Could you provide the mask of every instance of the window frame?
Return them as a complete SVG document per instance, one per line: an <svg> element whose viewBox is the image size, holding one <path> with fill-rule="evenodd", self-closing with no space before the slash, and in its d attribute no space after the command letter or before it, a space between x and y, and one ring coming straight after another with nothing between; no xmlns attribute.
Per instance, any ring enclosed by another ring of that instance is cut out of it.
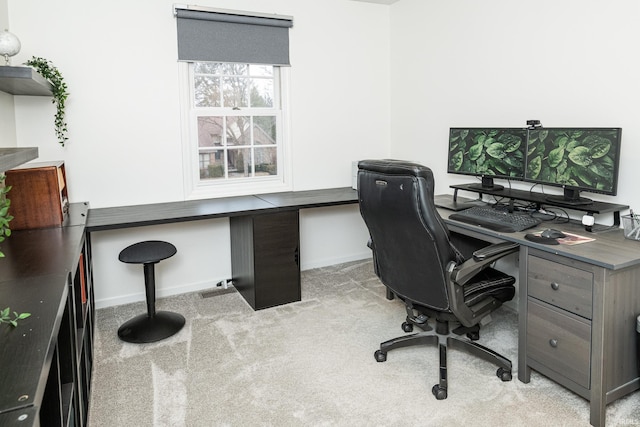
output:
<svg viewBox="0 0 640 427"><path fill-rule="evenodd" d="M197 116L209 115L205 111L214 112L218 116L260 115L266 111L262 108L243 108L240 113L229 108L215 108L195 107L194 93L193 88L194 62L180 61L178 65L178 74L180 85L181 140L183 157L183 183L185 199L196 199L226 197L276 192L291 191L293 187L291 178L292 172L290 130L290 67L275 66L278 70L279 78L274 80L274 91L278 91L280 103L279 112L280 118L276 133L279 138L277 145L278 174L268 176L240 178L227 178L220 180L200 180L200 152L198 144ZM270 116L273 110L269 109Z"/></svg>

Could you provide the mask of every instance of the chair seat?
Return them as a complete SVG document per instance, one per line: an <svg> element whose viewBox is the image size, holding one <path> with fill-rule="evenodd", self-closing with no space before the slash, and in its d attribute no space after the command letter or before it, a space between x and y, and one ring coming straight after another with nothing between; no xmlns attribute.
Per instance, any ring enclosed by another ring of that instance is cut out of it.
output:
<svg viewBox="0 0 640 427"><path fill-rule="evenodd" d="M471 306L489 297L492 297L502 302L510 301L515 295L515 278L495 269L488 267L481 271L472 279L472 283L464 286L464 300L466 305Z"/></svg>
<svg viewBox="0 0 640 427"><path fill-rule="evenodd" d="M145 241L136 243L129 246L122 250L119 255L119 259L121 262L137 264L155 263L168 258L176 254L177 250L175 246L170 243L162 241L154 241Z"/></svg>

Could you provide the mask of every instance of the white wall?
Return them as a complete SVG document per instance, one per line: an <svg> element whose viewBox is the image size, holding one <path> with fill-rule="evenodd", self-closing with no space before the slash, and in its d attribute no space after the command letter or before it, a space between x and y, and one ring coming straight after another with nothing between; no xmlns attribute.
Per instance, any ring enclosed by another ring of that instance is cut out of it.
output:
<svg viewBox="0 0 640 427"><path fill-rule="evenodd" d="M49 59L60 69L68 85L67 118L70 138L64 149L57 144L53 130L54 107L50 98L18 96L14 98L17 146L39 146L40 160L65 160L71 202L90 201L92 208L183 200L182 169L178 93L176 26L172 11L173 0L104 1L68 0L7 0L11 30L22 40L22 50L13 63L19 65L35 55ZM342 0L199 0L197 5L294 16L294 26L290 32L293 165L294 190L351 186L351 161L366 157L388 156L390 132L389 6ZM143 299L142 272L118 262L117 253L128 244L147 238L166 239L177 245L179 254L160 268L158 295L205 288L230 275L228 220L213 221L96 233L92 236L97 305L102 306ZM355 207L327 211L351 227L337 227L315 211L302 214L302 268L367 257L366 230Z"/></svg>
<svg viewBox="0 0 640 427"><path fill-rule="evenodd" d="M15 116L14 111L13 96L2 92L0 92L0 147L12 147L16 146ZM11 33L8 17L8 7L7 0L0 0L0 31L9 30ZM4 57L0 57L0 65L5 65Z"/></svg>
<svg viewBox="0 0 640 427"><path fill-rule="evenodd" d="M639 85L640 65L638 54L640 3L634 0L614 0L606 2L598 0L545 0L527 1L495 0L479 2L475 0L402 0L391 6L392 128L392 157L419 159L432 168L435 175L437 193L451 193L450 184L469 182L469 177L448 175L446 171L448 128L456 126L488 126L525 127L527 119L538 119L547 127L571 126L576 127L602 126L623 127L618 197L588 194L584 196L604 201L640 206L640 195L636 188L640 175L636 159L640 157ZM600 215L595 221L611 224L612 215ZM513 187L528 189L530 185L519 183Z"/></svg>

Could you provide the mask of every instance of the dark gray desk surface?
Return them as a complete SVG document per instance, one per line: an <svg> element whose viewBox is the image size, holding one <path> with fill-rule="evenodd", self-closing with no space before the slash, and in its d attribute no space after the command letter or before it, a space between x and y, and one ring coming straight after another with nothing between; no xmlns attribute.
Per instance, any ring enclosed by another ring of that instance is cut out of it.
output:
<svg viewBox="0 0 640 427"><path fill-rule="evenodd" d="M547 252L562 255L570 258L613 270L617 270L640 264L640 241L629 240L624 237L622 229L616 229L609 231L594 233L587 232L583 226L572 223L543 222L540 226L523 232L509 233L499 232L452 220L447 217L455 212L444 209L439 209L439 213L443 218L451 231L494 242L503 241L511 241ZM582 236L595 238L595 241L583 243L576 245L545 245L526 240L525 234L546 229L553 228Z"/></svg>
<svg viewBox="0 0 640 427"><path fill-rule="evenodd" d="M286 210L352 204L358 202L357 192L349 187L339 188L277 193L249 196L244 196L140 205L90 209L87 224L88 232L161 224L237 216L241 216Z"/></svg>

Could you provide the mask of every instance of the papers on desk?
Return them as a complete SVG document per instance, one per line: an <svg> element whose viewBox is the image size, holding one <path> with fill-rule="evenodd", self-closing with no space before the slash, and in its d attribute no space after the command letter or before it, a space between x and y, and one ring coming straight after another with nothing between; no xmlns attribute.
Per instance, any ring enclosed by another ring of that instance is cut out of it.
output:
<svg viewBox="0 0 640 427"><path fill-rule="evenodd" d="M565 232L567 231L560 230L566 237L556 239L559 244L568 245L573 245L585 243L595 241L595 238L587 237L571 233ZM537 232L530 233L536 236L541 236L542 231L537 231Z"/></svg>

